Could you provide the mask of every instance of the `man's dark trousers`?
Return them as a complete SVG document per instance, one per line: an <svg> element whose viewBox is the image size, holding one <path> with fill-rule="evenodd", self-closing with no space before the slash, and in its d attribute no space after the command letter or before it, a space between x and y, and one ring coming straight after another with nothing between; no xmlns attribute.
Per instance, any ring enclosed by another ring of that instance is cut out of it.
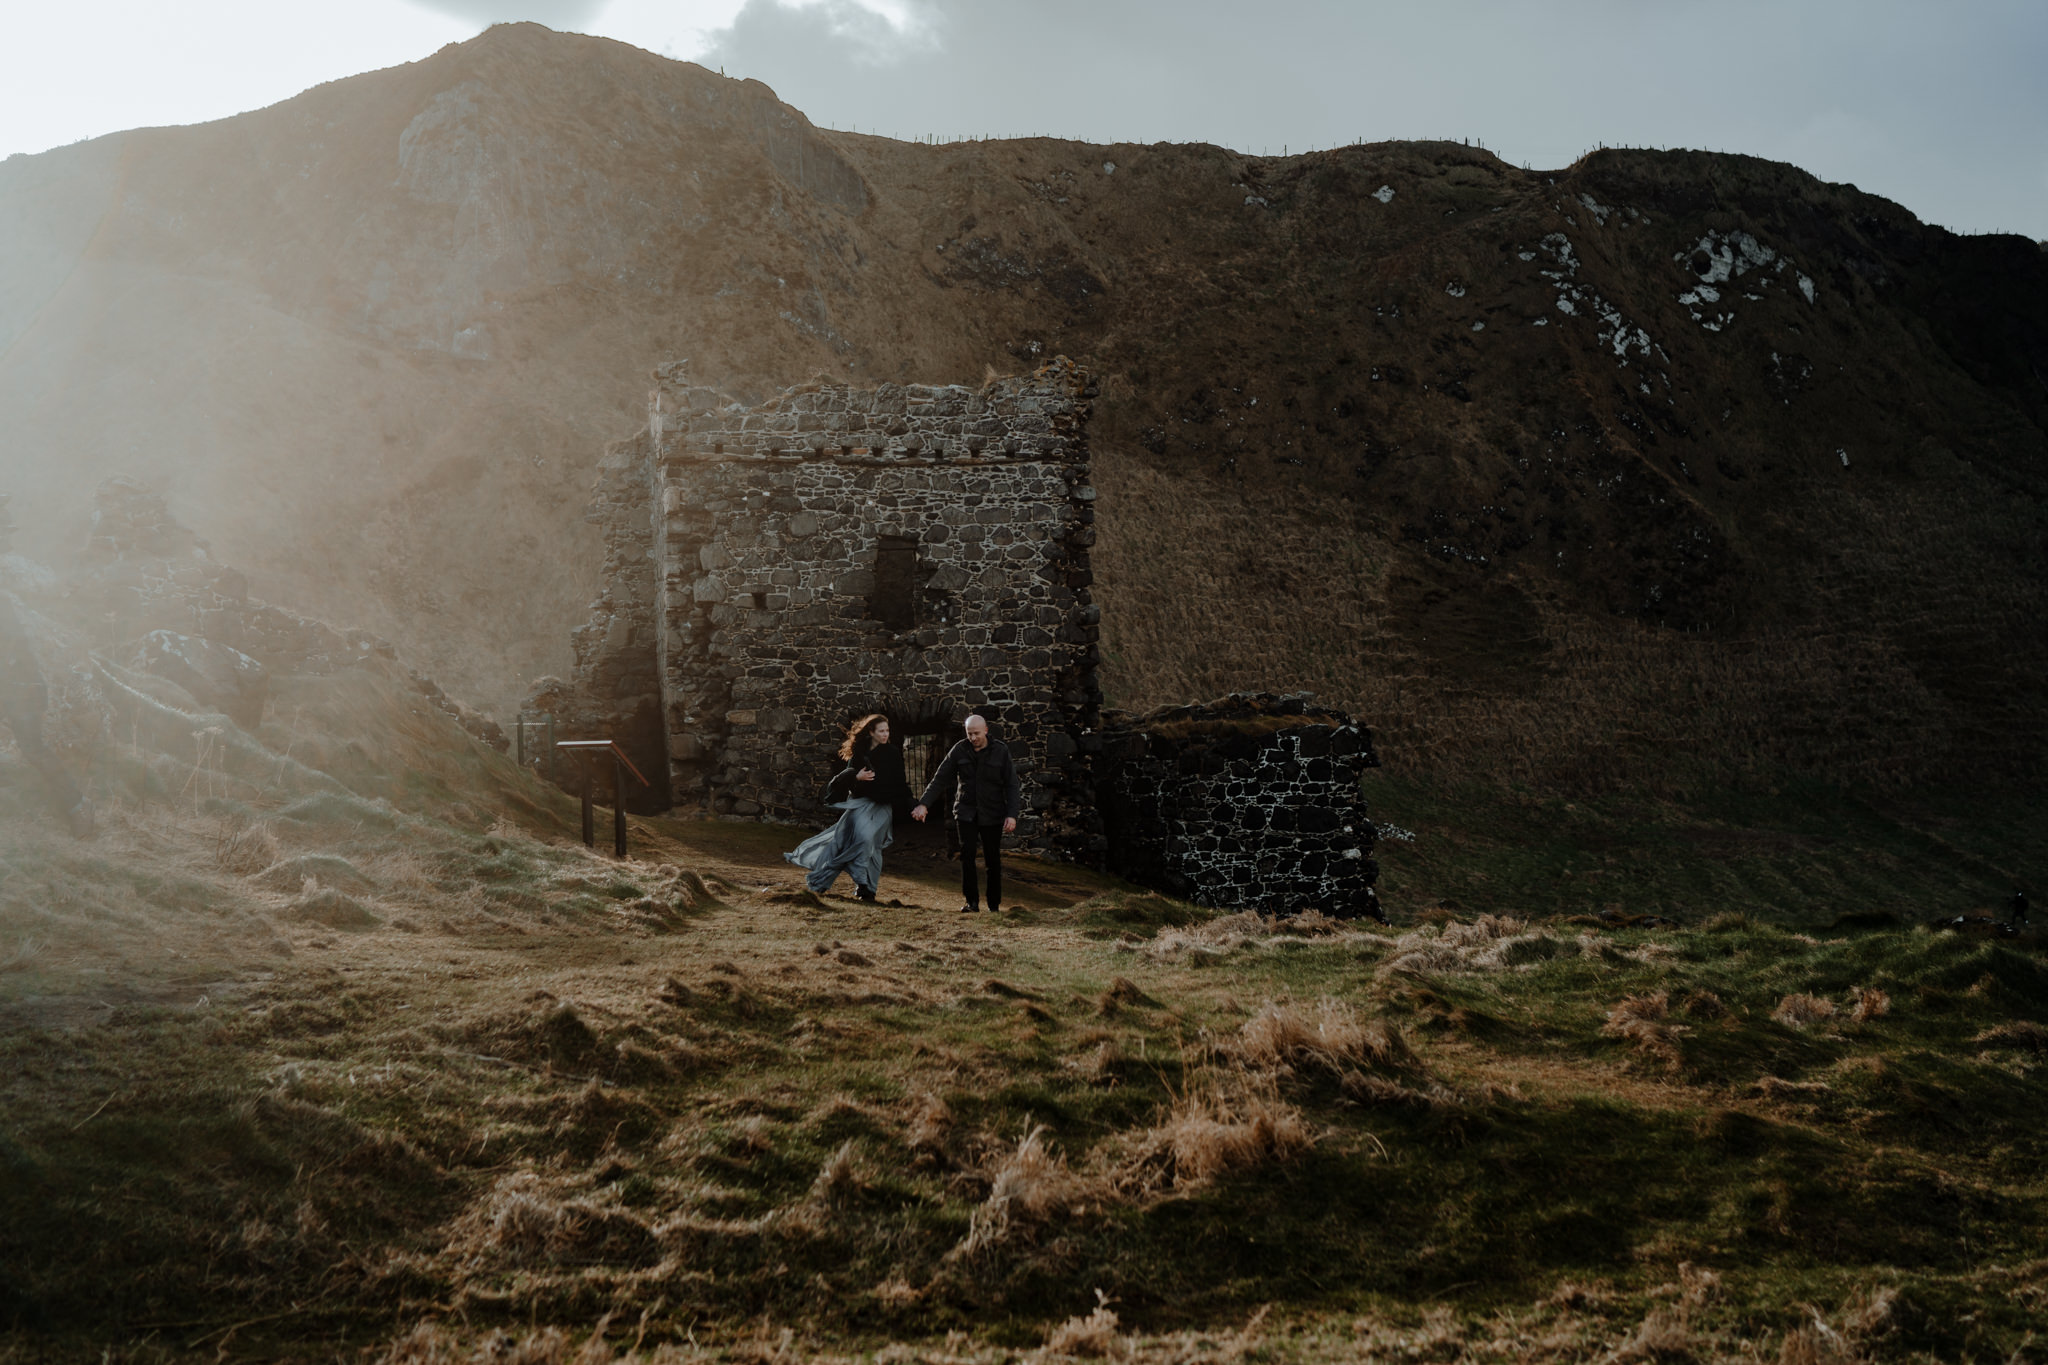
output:
<svg viewBox="0 0 2048 1365"><path fill-rule="evenodd" d="M997 911L1001 905L1001 841L1003 833L1000 825L981 825L971 821L957 821L961 853L963 898L967 907L978 907L980 900L977 882L976 845L980 846L987 868L987 903L990 911Z"/></svg>

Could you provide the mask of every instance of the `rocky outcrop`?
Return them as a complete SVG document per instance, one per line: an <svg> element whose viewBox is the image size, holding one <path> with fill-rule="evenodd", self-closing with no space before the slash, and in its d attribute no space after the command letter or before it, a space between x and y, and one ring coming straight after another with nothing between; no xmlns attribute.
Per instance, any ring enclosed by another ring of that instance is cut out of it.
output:
<svg viewBox="0 0 2048 1365"><path fill-rule="evenodd" d="M54 653L43 669L80 677L81 697L92 692L89 652L143 669L178 685L201 707L218 710L248 730L261 723L273 676L333 674L373 658L397 659L392 644L368 632L343 630L252 597L245 574L214 559L207 544L175 517L157 491L134 479L108 480L97 492L91 531L77 571L61 573L9 556L6 580L28 602L33 619L50 623L34 635L44 642L65 641L60 662ZM503 750L510 743L494 721L455 700L424 674L407 670L419 692L481 741ZM91 631L59 630L57 620L94 623Z"/></svg>
<svg viewBox="0 0 2048 1365"><path fill-rule="evenodd" d="M141 642L145 670L179 685L203 706L220 711L246 730L253 730L261 723L270 692L270 675L263 665L249 655L214 641L159 630L150 632Z"/></svg>
<svg viewBox="0 0 2048 1365"><path fill-rule="evenodd" d="M1096 761L1096 793L1104 836L1090 860L1130 880L1203 904L1289 914L1312 908L1336 917L1377 917L1375 835L1359 785L1364 769L1377 766L1369 732L1343 713L1313 705L1308 695L1235 694L1210 704L1166 708L1143 717L1107 714Z"/></svg>

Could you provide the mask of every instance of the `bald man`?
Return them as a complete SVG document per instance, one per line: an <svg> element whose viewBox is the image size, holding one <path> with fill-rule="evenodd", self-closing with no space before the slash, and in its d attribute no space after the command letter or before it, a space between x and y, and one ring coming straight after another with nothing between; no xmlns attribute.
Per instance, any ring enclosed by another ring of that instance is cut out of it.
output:
<svg viewBox="0 0 2048 1365"><path fill-rule="evenodd" d="M990 737L987 721L979 715L969 715L963 723L965 738L954 746L933 775L911 816L922 823L935 800L953 792L953 812L958 825L962 865L963 913L977 913L980 901L975 848L980 847L987 866L987 906L992 913L1001 910L1001 837L1015 831L1021 808L1021 781L1006 745Z"/></svg>

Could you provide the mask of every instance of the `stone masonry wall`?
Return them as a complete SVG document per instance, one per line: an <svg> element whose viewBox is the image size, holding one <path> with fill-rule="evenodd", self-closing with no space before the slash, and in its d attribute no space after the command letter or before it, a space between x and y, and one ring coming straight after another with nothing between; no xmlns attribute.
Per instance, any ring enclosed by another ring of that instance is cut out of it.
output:
<svg viewBox="0 0 2048 1365"><path fill-rule="evenodd" d="M1365 768L1377 766L1368 732L1341 713L1310 705L1305 696L1233 695L1214 704L1170 708L1136 719L1111 715L1103 729L1096 766L1097 802L1106 837L1100 865L1133 881L1203 904L1291 914L1311 907L1337 917L1377 916L1375 836L1358 783Z"/></svg>
<svg viewBox="0 0 2048 1365"><path fill-rule="evenodd" d="M627 807L641 813L665 813L671 806L658 653L656 537L648 438L644 435L609 450L600 465L587 520L603 527L605 555L598 596L584 625L572 632L574 687L564 688L544 678L524 708L554 716L559 739L608 738L621 745L650 786L628 785Z"/></svg>
<svg viewBox="0 0 2048 1365"><path fill-rule="evenodd" d="M658 649L671 787L678 804L698 802L717 813L814 818L839 733L856 715L881 710L914 727L949 728L971 708L1011 745L1026 789L1020 840L1050 852L1081 853L1097 834L1083 736L1099 722L1098 610L1090 599L1094 509L1085 438L1088 377L1061 359L1032 376L967 387L817 385L791 391L761 408L665 406L650 425L656 503L654 557L658 570Z"/></svg>

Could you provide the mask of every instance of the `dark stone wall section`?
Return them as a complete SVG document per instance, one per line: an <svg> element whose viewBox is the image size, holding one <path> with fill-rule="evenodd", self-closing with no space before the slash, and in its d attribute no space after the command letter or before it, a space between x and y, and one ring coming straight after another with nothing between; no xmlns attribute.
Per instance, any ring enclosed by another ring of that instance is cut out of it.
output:
<svg viewBox="0 0 2048 1365"><path fill-rule="evenodd" d="M1211 704L1170 708L1137 718L1106 712L1096 770L1097 805L1105 839L1091 861L1132 881L1202 904L1289 914L1312 908L1336 917L1376 916L1374 833L1359 786L1364 769L1378 766L1368 731L1343 713L1312 705L1306 695L1236 694Z"/></svg>

